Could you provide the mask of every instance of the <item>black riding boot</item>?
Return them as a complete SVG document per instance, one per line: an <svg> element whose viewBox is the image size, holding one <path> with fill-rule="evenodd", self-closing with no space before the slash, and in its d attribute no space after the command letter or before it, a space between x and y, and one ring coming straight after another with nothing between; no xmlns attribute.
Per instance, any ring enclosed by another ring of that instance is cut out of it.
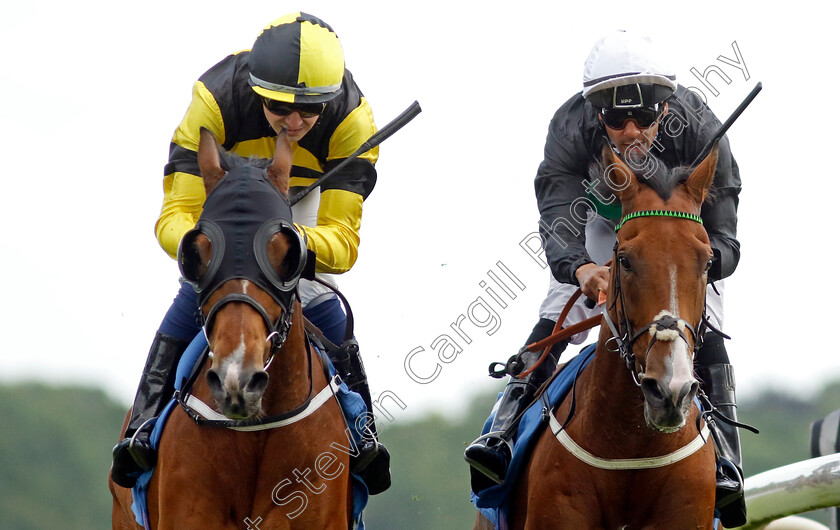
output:
<svg viewBox="0 0 840 530"><path fill-rule="evenodd" d="M717 418L715 422L717 434L715 441L717 445L719 459L716 472L716 506L721 513L721 521L726 528L741 526L746 522L746 509L744 503L743 476L739 432L737 427ZM734 372L731 364L715 364L710 366L700 366L696 368L697 375L703 383L703 389L710 401L722 414L737 422Z"/></svg>
<svg viewBox="0 0 840 530"><path fill-rule="evenodd" d="M151 430L143 427L149 420L158 416L174 392L174 368L189 343L157 331L147 359L131 411L130 419L125 432L125 438L113 448L113 460L111 474L113 481L118 485L128 488L135 486L136 478L128 475L152 469L158 457L149 440Z"/></svg>
<svg viewBox="0 0 840 530"><path fill-rule="evenodd" d="M364 401L369 413L361 441L358 444L358 451L356 455L351 457L350 468L352 473L359 475L363 478L371 495L375 495L388 489L391 483L390 470L390 455L384 445L379 442L375 423L371 397L366 374L359 351L358 344L354 338L343 343L338 351L329 354L331 360L342 379L352 391L359 393Z"/></svg>
<svg viewBox="0 0 840 530"><path fill-rule="evenodd" d="M504 481L512 456L512 449L510 442L519 419L521 415L533 401L534 396L540 387L553 373L556 368L560 355L569 342L563 341L552 347L549 357L538 368L522 379L511 378L499 402L494 419L489 432L475 440L465 451L464 457L471 467L471 472L473 491L477 492ZM519 373L533 366L540 357L542 352L526 352L521 355L522 367ZM553 328L553 322L543 319L552 324L547 332L538 333L538 328L542 325L544 329L547 324L539 323L526 344L530 344L548 336Z"/></svg>

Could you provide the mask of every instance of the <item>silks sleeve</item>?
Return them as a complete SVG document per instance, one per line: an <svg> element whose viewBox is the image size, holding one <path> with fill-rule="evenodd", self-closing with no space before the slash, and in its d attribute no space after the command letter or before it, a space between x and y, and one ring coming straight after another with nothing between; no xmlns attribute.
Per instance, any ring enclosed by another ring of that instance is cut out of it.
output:
<svg viewBox="0 0 840 530"><path fill-rule="evenodd" d="M213 133L220 144L225 141L225 131L221 112L215 99L203 83L199 81L194 84L191 103L183 119L175 131L170 146L169 161L164 170L164 199L160 215L154 228L160 245L172 258L176 257L178 246L184 234L195 226L202 211L205 198L205 188L198 168L197 153L201 127L205 127Z"/></svg>
<svg viewBox="0 0 840 530"><path fill-rule="evenodd" d="M316 227L300 227L306 234L308 248L317 254L316 272L341 273L348 271L357 259L360 240L359 232L361 223L363 201L369 195L376 183L376 172L374 165L378 158L378 146L360 156L342 169L340 173L326 180L322 186ZM377 131L370 107L365 98L361 98L360 105L349 114L336 129L330 140L328 158L325 171L329 171L354 152Z"/></svg>

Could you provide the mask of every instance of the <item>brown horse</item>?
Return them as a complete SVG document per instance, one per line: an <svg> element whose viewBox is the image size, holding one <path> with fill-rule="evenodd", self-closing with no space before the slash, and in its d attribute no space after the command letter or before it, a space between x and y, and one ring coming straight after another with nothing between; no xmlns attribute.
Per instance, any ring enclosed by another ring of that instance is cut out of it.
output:
<svg viewBox="0 0 840 530"><path fill-rule="evenodd" d="M713 524L715 493L715 454L694 400L699 386L693 374L693 356L698 336L702 336L707 274L713 256L708 237L699 216L714 176L717 148L684 180L671 173L671 184L661 185L638 177L606 147L602 157L608 169L605 174L622 204L623 215L617 239L603 321L593 360L576 381L576 389L553 412L549 427L540 436L514 490L509 524L514 529L622 529L709 529ZM487 522L480 516L475 527L484 528ZM574 394L574 413L570 414Z"/></svg>
<svg viewBox="0 0 840 530"><path fill-rule="evenodd" d="M333 397L299 421L268 430L245 432L225 428L200 426L180 406L174 409L162 436L157 466L147 492L151 527L157 530L194 528L215 529L298 529L325 528L347 530L352 521L352 493L348 453L335 448L349 446L342 411ZM205 362L190 393L206 403L214 402L217 410L229 418L254 423L266 415L281 417L312 403L332 392L321 358L306 339L300 302L287 296L289 307L283 307L282 299L249 280L235 277L217 285L201 304L212 363ZM269 238L264 254L279 281L287 277L300 259L300 242L282 229ZM208 196L226 174L215 139L206 129L202 134L198 157ZM278 138L274 160L261 170L283 195L288 193L292 151L284 134ZM114 529L138 529L131 507L131 491L109 483L114 500L112 517ZM198 259L198 278L212 267L213 238L200 233L191 241L191 250ZM247 162L229 172L254 170L253 162Z"/></svg>

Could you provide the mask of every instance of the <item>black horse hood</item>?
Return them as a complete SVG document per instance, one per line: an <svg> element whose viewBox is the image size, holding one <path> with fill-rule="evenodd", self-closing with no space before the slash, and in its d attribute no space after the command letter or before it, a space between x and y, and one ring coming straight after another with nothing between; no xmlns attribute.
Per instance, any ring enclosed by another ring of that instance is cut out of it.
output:
<svg viewBox="0 0 840 530"><path fill-rule="evenodd" d="M288 308L306 257L305 244L292 223L292 212L288 199L271 183L264 170L250 166L239 166L225 175L206 198L203 211L195 228L184 236L178 252L179 265L186 280L193 284L199 296L199 304L203 305L212 292L228 280L239 278L254 282L274 297L284 308ZM293 244L289 251L292 265L288 268L293 272L282 276L268 261L268 243L277 232L282 232L292 237ZM193 244L198 234L204 234L211 241L212 253L206 271L200 274L200 260Z"/></svg>

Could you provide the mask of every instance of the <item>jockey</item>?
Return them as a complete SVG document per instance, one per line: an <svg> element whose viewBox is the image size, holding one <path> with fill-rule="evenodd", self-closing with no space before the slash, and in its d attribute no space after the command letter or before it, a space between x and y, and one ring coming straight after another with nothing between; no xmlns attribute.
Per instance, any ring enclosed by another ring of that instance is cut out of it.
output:
<svg viewBox="0 0 840 530"><path fill-rule="evenodd" d="M675 74L662 61L650 40L625 32L614 32L600 39L585 62L582 91L567 101L555 114L549 127L543 158L535 179L535 189L541 216L540 230L552 276L549 292L540 309L540 318L525 344L531 344L550 335L563 308L578 286L590 300L597 300L599 291L608 288L609 270L604 264L611 259L615 238L614 227L621 214L621 204L603 183L597 184L590 177L590 166L599 160L604 141L626 160L642 160L650 152L669 167L692 165L721 125L699 96L677 84ZM726 136L719 141L719 158L714 178L713 198L703 205L701 214L715 255L707 289L707 316L714 327L721 330L723 279L733 274L741 254L736 236L738 195L740 191L739 173ZM511 378L498 405L490 431L504 434L475 441L464 453L476 483L502 483L512 454L506 440L513 435L519 415L532 401L537 390L554 371L568 340L554 345L545 363L522 379ZM709 331L695 359L695 372L711 402L727 417L736 419L734 374L721 336ZM717 508L730 507L732 521L743 519L743 479L738 428L717 420L720 463L717 472ZM580 298L567 317L565 327L600 313L600 308L589 309ZM526 352L519 358L521 371L532 367L542 352ZM585 198L597 208L588 216L572 209ZM585 341L586 332L571 338L575 344Z"/></svg>
<svg viewBox="0 0 840 530"><path fill-rule="evenodd" d="M194 85L191 104L172 138L168 163L165 167L163 207L155 228L160 245L174 259L182 236L194 227L203 209L206 194L196 158L201 128L209 129L224 148L242 156L273 157L276 135L285 129L293 149L290 196L301 190L356 151L376 130L371 107L345 66L343 50L336 34L323 20L300 12L283 16L265 27L250 50L229 55L202 75ZM157 462L144 423L157 416L173 394L175 367L191 340L202 330L197 296L191 284L183 282L153 341L132 408L124 439L114 447L112 477L117 484L131 488L135 480L127 474L150 469ZM333 275L346 272L356 263L363 203L375 186L378 147L358 157L292 207L295 224L316 256L315 275L334 286ZM336 294L321 284L301 279L298 288L304 316L319 328L330 342L342 345L347 317ZM388 451L373 437L363 437L350 470L366 479L371 493L388 488ZM361 394L371 412L371 400L363 365L356 346L329 353L345 384Z"/></svg>

